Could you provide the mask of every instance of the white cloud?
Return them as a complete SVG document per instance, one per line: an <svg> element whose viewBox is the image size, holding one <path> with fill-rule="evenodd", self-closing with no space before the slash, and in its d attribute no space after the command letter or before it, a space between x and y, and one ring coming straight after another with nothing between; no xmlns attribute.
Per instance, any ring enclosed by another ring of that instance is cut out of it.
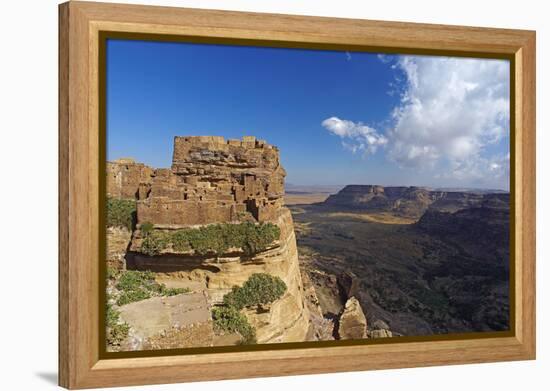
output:
<svg viewBox="0 0 550 391"><path fill-rule="evenodd" d="M382 62L384 63L388 63L394 60L394 56L385 54L377 54L377 58Z"/></svg>
<svg viewBox="0 0 550 391"><path fill-rule="evenodd" d="M509 134L509 68L507 62L498 60L454 58L449 57L403 56L398 59L396 64L406 77L406 87L401 96L400 105L393 110L392 117L395 125L386 133L389 140L388 156L402 167L434 168L437 164L451 167L451 172L464 173L461 167L471 167L474 161L491 160L482 156L487 147L500 141Z"/></svg>
<svg viewBox="0 0 550 391"><path fill-rule="evenodd" d="M384 135L380 134L375 129L360 122L356 123L352 121L339 119L338 117L332 117L322 121L322 126L326 128L331 133L338 136L342 139L342 145L347 149L354 153L361 152L366 155L375 153L379 147L381 147L387 144L388 140Z"/></svg>
<svg viewBox="0 0 550 391"><path fill-rule="evenodd" d="M471 159L460 161L453 161L449 170L437 175L437 178L452 180L465 181L472 184L489 186L500 185L507 187L507 183L509 178L510 168L510 156L509 153L505 155L495 155L489 158L485 158L481 156L476 156Z"/></svg>
<svg viewBox="0 0 550 391"><path fill-rule="evenodd" d="M498 179L506 187L509 175L509 157L504 156L509 140L509 62L500 60L421 56L399 56L377 55L380 61L396 71L395 81L389 84L389 94L399 96L399 102L389 115L388 128L382 132L361 123L332 117L322 122L325 128L344 139L343 146L355 153L359 151L373 153L382 145L388 158L402 168L412 168L429 172L435 177L474 182L489 182Z"/></svg>

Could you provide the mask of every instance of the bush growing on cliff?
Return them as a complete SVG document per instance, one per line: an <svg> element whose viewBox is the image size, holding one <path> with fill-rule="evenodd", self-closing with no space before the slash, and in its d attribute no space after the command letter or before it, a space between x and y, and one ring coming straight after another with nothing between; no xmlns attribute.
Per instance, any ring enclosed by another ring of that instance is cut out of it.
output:
<svg viewBox="0 0 550 391"><path fill-rule="evenodd" d="M185 252L191 250L195 251L198 255L204 255L208 253L218 254L223 254L230 248L242 248L247 255L251 255L265 250L271 244L280 237L280 229L277 225L270 223L257 224L247 222L238 224L215 224L194 228L181 229L173 233L158 231L149 232L142 243L141 251L149 255L157 255L163 250L171 245L173 250L177 252Z"/></svg>
<svg viewBox="0 0 550 391"><path fill-rule="evenodd" d="M141 251L146 254L152 256L160 254L162 250L166 249L169 244L169 237L167 234L160 231L153 231L148 234L143 240L141 246Z"/></svg>
<svg viewBox="0 0 550 391"><path fill-rule="evenodd" d="M251 255L263 251L274 241L280 238L280 228L274 224L268 223L257 225L248 222L241 225L240 233L241 241L240 246L246 254Z"/></svg>
<svg viewBox="0 0 550 391"><path fill-rule="evenodd" d="M129 230L133 228L135 220L136 212L136 202L133 200L122 199L112 198L108 197L107 200L107 227L123 227Z"/></svg>
<svg viewBox="0 0 550 391"><path fill-rule="evenodd" d="M109 304L106 304L106 316L107 338L107 343L111 345L119 345L128 335L130 326L126 323L120 323L120 313Z"/></svg>
<svg viewBox="0 0 550 391"><path fill-rule="evenodd" d="M151 232L153 231L154 227L155 226L151 223L149 222L145 222L141 224L140 229L142 233L146 236Z"/></svg>
<svg viewBox="0 0 550 391"><path fill-rule="evenodd" d="M148 271L136 271L130 270L123 273L120 278L117 284L117 287L119 290L128 291L140 289L145 287L146 288L154 284L156 284L155 279L155 273Z"/></svg>
<svg viewBox="0 0 550 391"><path fill-rule="evenodd" d="M278 277L263 273L257 273L250 276L250 278L240 287L235 286L230 293L226 294L223 299L223 306L213 308L212 313L215 328L228 332L238 332L243 338L242 344L247 344L256 343L256 337L254 328L250 325L245 315L241 314L240 310L246 307L263 304L269 304L282 297L287 289L286 284Z"/></svg>
<svg viewBox="0 0 550 391"><path fill-rule="evenodd" d="M255 273L240 287L235 286L230 293L226 294L223 299L223 303L229 307L239 310L243 308L258 305L264 305L269 304L282 297L287 289L286 285L282 279L278 277L263 273Z"/></svg>
<svg viewBox="0 0 550 391"><path fill-rule="evenodd" d="M134 290L122 292L120 296L117 301L117 305L122 306L134 302L140 301L151 298L151 293L144 289L137 289Z"/></svg>
<svg viewBox="0 0 550 391"><path fill-rule="evenodd" d="M167 288L164 284L160 284L155 281L155 273L148 271L143 272L137 271L127 271L122 273L116 287L121 292L117 300L117 305L123 305L138 301L144 300L156 296L172 296L183 293L188 293L191 291L187 288Z"/></svg>
<svg viewBox="0 0 550 391"><path fill-rule="evenodd" d="M246 317L233 307L215 307L212 311L212 316L214 323L216 329L231 333L236 332L240 334L243 337L242 344L252 344L256 343L256 336L254 328L249 323Z"/></svg>

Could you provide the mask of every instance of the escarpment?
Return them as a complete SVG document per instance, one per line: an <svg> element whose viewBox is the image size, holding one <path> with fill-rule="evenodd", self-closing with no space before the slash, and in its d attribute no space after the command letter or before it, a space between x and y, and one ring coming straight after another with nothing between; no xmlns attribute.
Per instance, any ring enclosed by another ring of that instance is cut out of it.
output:
<svg viewBox="0 0 550 391"><path fill-rule="evenodd" d="M324 202L324 206L345 210L388 213L417 220L427 211L455 212L464 209L490 204L505 207L509 204L509 195L505 193L495 194L478 192L433 190L423 187L409 186L393 186L385 187L377 185L347 185L337 193L329 196Z"/></svg>
<svg viewBox="0 0 550 391"><path fill-rule="evenodd" d="M168 287L180 287L201 293L208 299L205 308L223 306L225 296L236 286L241 286L255 274L265 274L280 278L284 283L284 293L268 304L247 306L239 310L254 330L257 343L305 341L311 324L299 266L292 216L283 203L285 171L281 165L277 148L253 137L245 137L241 140L226 140L221 137L175 137L171 169L154 169L127 159L107 163L107 191L109 197L136 199L136 207L131 238L126 255L126 269L153 272L157 281ZM146 343L136 343L137 348L166 345L157 334ZM220 343L210 337L211 344L238 343L229 337ZM173 336L183 331L163 330L164 335ZM128 311L122 311L122 317L127 316ZM210 317L206 323L213 323Z"/></svg>

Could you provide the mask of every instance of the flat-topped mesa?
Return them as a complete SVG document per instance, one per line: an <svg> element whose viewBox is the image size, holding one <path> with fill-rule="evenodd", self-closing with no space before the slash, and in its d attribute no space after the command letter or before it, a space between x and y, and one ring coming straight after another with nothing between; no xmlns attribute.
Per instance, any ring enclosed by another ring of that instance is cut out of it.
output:
<svg viewBox="0 0 550 391"><path fill-rule="evenodd" d="M151 181L142 183L139 188L137 215L138 223L149 222L159 226L179 226L250 220L262 222L276 220L283 205L285 171L279 163L279 149L249 135L240 140L226 140L222 137L212 136L178 137L174 138L174 151L171 169L157 169Z"/></svg>

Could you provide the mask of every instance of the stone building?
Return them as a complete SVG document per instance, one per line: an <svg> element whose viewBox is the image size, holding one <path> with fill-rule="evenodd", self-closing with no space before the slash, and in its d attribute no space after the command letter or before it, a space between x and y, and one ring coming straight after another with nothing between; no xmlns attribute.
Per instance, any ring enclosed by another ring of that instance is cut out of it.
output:
<svg viewBox="0 0 550 391"><path fill-rule="evenodd" d="M278 211L283 204L285 171L280 164L278 149L262 140L249 136L239 140L226 140L222 137L212 136L198 136L194 137L175 137L173 158L171 169L154 169L128 159L123 159L107 164L107 187L108 195L121 198L137 198L137 223L151 222L158 226L182 226L247 220L251 218L259 222L276 220Z"/></svg>
<svg viewBox="0 0 550 391"><path fill-rule="evenodd" d="M292 215L283 203L285 170L281 166L277 148L253 137L245 137L241 140L226 140L222 137L175 137L173 157L171 168L153 169L126 159L108 163L107 172L107 191L110 197L137 199L137 225L127 246L126 266L133 270L149 270L157 273L164 283L193 284L194 290L203 290L209 306L221 304L223 298L235 285L241 286L255 273L264 273L281 278L287 287L285 294L265 309L246 309L242 311L255 330L258 343L295 342L306 340L310 334L310 312L305 303L304 290L300 272ZM240 221L269 222L280 227L280 236L270 247L250 257L237 248L226 253L201 255L175 252L170 249L153 256L142 253L141 223L150 222L156 231L166 232L189 226Z"/></svg>

